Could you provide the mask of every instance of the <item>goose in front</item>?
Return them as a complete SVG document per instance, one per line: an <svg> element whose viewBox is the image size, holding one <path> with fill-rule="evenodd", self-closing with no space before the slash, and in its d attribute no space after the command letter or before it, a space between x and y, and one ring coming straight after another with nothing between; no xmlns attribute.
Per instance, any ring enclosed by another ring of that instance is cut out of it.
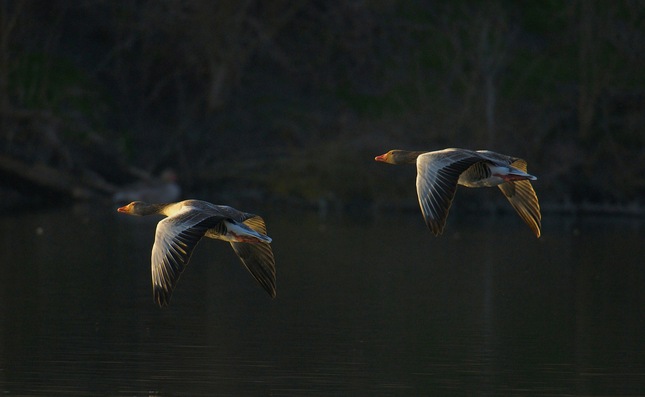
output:
<svg viewBox="0 0 645 397"><path fill-rule="evenodd" d="M474 150L451 148L442 150L427 152L419 151L391 150L385 154L374 157L376 161L392 164L416 164L417 170L416 185L419 203L426 223L435 236L440 235L443 231L451 204L454 197L457 185L469 187L490 187L497 186L502 192L519 215L528 225L539 239L541 232L541 217L540 208L536 194L530 182L538 178L527 173L527 162L522 159L486 150Z"/></svg>
<svg viewBox="0 0 645 397"><path fill-rule="evenodd" d="M181 274L187 265L195 247L203 237L228 241L244 266L267 292L272 297L276 296L275 277L275 262L270 244L272 240L266 233L266 227L263 219L258 215L242 212L229 206L217 205L202 200L186 200L175 203L161 204L149 204L138 200L117 209L119 212L131 215L142 216L157 214L167 216L157 224L154 243L152 248L151 265L154 300L162 307L168 305L173 290Z"/></svg>

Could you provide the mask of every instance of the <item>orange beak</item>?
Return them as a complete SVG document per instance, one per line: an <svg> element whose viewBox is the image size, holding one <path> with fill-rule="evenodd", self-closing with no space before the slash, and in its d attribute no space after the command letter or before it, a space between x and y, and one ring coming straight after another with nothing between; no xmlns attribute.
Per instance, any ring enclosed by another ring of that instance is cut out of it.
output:
<svg viewBox="0 0 645 397"><path fill-rule="evenodd" d="M380 155L375 157L375 161L384 162L388 161L387 160L387 153Z"/></svg>
<svg viewBox="0 0 645 397"><path fill-rule="evenodd" d="M130 204L127 205L122 207L120 207L116 210L119 212L125 213L129 213L130 211Z"/></svg>

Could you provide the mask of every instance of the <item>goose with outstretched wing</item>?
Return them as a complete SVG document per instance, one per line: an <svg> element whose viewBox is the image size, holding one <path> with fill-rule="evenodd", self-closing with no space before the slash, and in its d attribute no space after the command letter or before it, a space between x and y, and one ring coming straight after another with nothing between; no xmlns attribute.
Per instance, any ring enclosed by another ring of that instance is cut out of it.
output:
<svg viewBox="0 0 645 397"><path fill-rule="evenodd" d="M154 299L161 306L168 305L173 290L181 274L189 262L194 248L203 237L228 241L246 268L272 298L276 295L276 281L275 261L264 221L260 216L243 212L228 206L218 205L199 200L185 200L177 203L161 204L150 204L136 200L125 206L118 208L119 212L131 215L142 216L157 214L167 216L157 224L151 259L151 268Z"/></svg>
<svg viewBox="0 0 645 397"><path fill-rule="evenodd" d="M393 150L375 157L376 161L392 164L416 164L417 170L416 186L420 207L427 225L436 236L443 232L450 207L458 185L469 187L492 187L497 186L520 216L528 225L539 239L541 232L541 215L538 199L530 181L536 180L536 177L527 173L527 162L522 159L486 150L474 150L451 148L431 152L419 151Z"/></svg>

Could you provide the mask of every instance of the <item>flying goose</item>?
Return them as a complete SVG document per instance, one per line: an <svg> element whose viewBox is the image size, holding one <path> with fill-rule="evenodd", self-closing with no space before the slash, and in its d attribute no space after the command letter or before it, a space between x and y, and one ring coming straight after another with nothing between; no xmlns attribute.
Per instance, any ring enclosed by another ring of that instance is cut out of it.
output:
<svg viewBox="0 0 645 397"><path fill-rule="evenodd" d="M541 232L541 219L540 208L536 194L530 182L538 178L527 173L527 162L522 159L486 150L473 150L454 148L428 152L420 151L392 150L384 154L375 157L376 161L392 164L416 164L417 168L416 186L420 207L426 223L435 236L440 235L443 231L451 204L454 197L457 185L469 187L490 187L497 186L520 216L528 225L539 239Z"/></svg>
<svg viewBox="0 0 645 397"><path fill-rule="evenodd" d="M155 301L162 307L168 305L173 290L181 274L189 262L192 253L195 247L203 237L228 241L246 268L272 298L276 296L275 277L275 262L270 244L272 239L266 235L266 227L264 221L260 216L240 211L228 206L214 204L204 201L191 199L174 203L160 204L149 204L138 200L117 209L122 213L139 216L158 214L167 216L157 224L154 244L152 248L151 263L153 291Z"/></svg>

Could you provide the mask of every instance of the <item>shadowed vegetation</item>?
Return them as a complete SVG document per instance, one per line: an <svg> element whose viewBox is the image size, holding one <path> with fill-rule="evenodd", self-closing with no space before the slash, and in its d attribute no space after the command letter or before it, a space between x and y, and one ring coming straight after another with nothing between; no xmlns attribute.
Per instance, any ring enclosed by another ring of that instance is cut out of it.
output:
<svg viewBox="0 0 645 397"><path fill-rule="evenodd" d="M208 195L209 201L242 198L315 204L328 200L341 206L353 203L393 203L409 196L413 173L395 171L373 163L373 156L394 148L432 150L447 147L486 148L527 158L530 172L540 177L535 187L544 205L598 203L641 206L645 191L645 4L636 1L456 2L365 1L300 2L124 1L24 1L0 2L0 163L2 206L29 197L36 202L110 196L121 185L169 167L175 169L188 196Z"/></svg>

